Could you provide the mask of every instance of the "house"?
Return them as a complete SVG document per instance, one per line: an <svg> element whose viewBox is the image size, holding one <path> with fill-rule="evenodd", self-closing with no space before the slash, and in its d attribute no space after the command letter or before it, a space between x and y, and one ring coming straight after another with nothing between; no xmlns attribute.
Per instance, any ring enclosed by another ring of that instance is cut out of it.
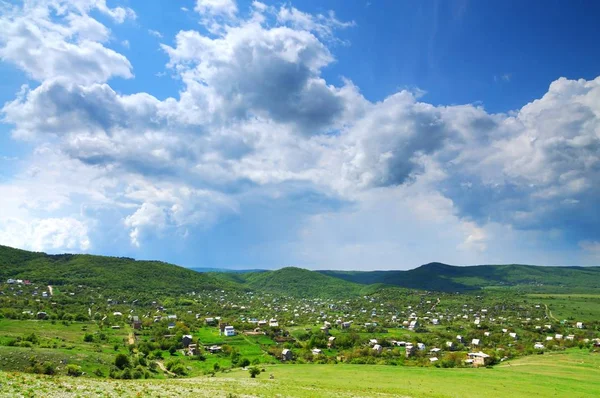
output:
<svg viewBox="0 0 600 398"><path fill-rule="evenodd" d="M426 349L426 345L423 343L417 343L417 346L418 350L423 351Z"/></svg>
<svg viewBox="0 0 600 398"><path fill-rule="evenodd" d="M419 324L417 320L411 320L409 324L409 330L414 330L419 327Z"/></svg>
<svg viewBox="0 0 600 398"><path fill-rule="evenodd" d="M462 336L461 335L457 335L456 338L459 343L463 343L464 341Z"/></svg>
<svg viewBox="0 0 600 398"><path fill-rule="evenodd" d="M490 332L489 331L485 331L487 332L484 332L484 336L489 337L490 336Z"/></svg>
<svg viewBox="0 0 600 398"><path fill-rule="evenodd" d="M487 354L484 353L480 351L481 352L477 352L469 353L468 354L469 359L471 359L474 366L484 366L488 365L491 361L491 357Z"/></svg>
<svg viewBox="0 0 600 398"><path fill-rule="evenodd" d="M508 334L510 335L509 336L516 340L518 339L518 335L516 333L512 332Z"/></svg>
<svg viewBox="0 0 600 398"><path fill-rule="evenodd" d="M42 311L39 312L38 311L36 315L37 319L46 319L47 317L47 313Z"/></svg>
<svg viewBox="0 0 600 398"><path fill-rule="evenodd" d="M270 319L269 323L269 327L279 327L279 324L277 320L273 318L271 319Z"/></svg>
<svg viewBox="0 0 600 398"><path fill-rule="evenodd" d="M199 352L197 344L189 344L187 348L188 348L187 355L189 356L198 355L199 353Z"/></svg>
<svg viewBox="0 0 600 398"><path fill-rule="evenodd" d="M584 324L581 322L577 322L576 324L576 328L581 329L585 328L584 327Z"/></svg>
<svg viewBox="0 0 600 398"><path fill-rule="evenodd" d="M132 328L136 330L138 330L142 328L142 323L139 318L138 316L133 316L132 319Z"/></svg>
<svg viewBox="0 0 600 398"><path fill-rule="evenodd" d="M172 322L168 324L168 329L170 330L175 328L175 323Z"/></svg>
<svg viewBox="0 0 600 398"><path fill-rule="evenodd" d="M369 345L372 346L376 345L378 344L378 340L376 339L370 339L369 341Z"/></svg>
<svg viewBox="0 0 600 398"><path fill-rule="evenodd" d="M563 336L562 334L555 334L555 339L558 340L562 340Z"/></svg>
<svg viewBox="0 0 600 398"><path fill-rule="evenodd" d="M214 325L212 326L216 325L216 319L212 317L208 317L206 318L205 319L205 323L208 325Z"/></svg>
<svg viewBox="0 0 600 398"><path fill-rule="evenodd" d="M315 349L312 349L312 354L315 356L317 356L321 354L322 352L323 351L317 348L313 348Z"/></svg>
<svg viewBox="0 0 600 398"><path fill-rule="evenodd" d="M192 342L192 335L183 335L182 338L181 342L184 348L190 347L189 346Z"/></svg>
<svg viewBox="0 0 600 398"><path fill-rule="evenodd" d="M479 346L480 344L480 339L472 339L471 345L474 346Z"/></svg>
<svg viewBox="0 0 600 398"><path fill-rule="evenodd" d="M438 358L436 357L430 357L429 359L430 363L434 363L438 361Z"/></svg>
<svg viewBox="0 0 600 398"><path fill-rule="evenodd" d="M575 335L571 335L573 334L569 335L565 338L570 341L574 341L575 337Z"/></svg>
<svg viewBox="0 0 600 398"><path fill-rule="evenodd" d="M289 349L283 349L282 352L282 361L288 361L292 360L293 356L292 351Z"/></svg>
<svg viewBox="0 0 600 398"><path fill-rule="evenodd" d="M213 354L216 353L220 352L223 349L219 346L214 345L209 347L208 346L208 351Z"/></svg>
<svg viewBox="0 0 600 398"><path fill-rule="evenodd" d="M328 348L330 348L334 346L335 341L336 337L334 336L330 336L328 339Z"/></svg>
<svg viewBox="0 0 600 398"><path fill-rule="evenodd" d="M113 312L113 316L118 317L122 316L122 313L117 311L115 312Z"/></svg>
<svg viewBox="0 0 600 398"><path fill-rule="evenodd" d="M114 325L110 327L113 329L120 329L120 326L118 325Z"/></svg>
<svg viewBox="0 0 600 398"><path fill-rule="evenodd" d="M435 325L439 325L439 319L434 318L433 320L432 318L432 324Z"/></svg>
<svg viewBox="0 0 600 398"><path fill-rule="evenodd" d="M351 324L351 322L345 321L347 322L342 322L341 326L343 329L347 329L350 328Z"/></svg>
<svg viewBox="0 0 600 398"><path fill-rule="evenodd" d="M235 336L235 334L236 334L233 326L225 326L224 331L224 335L228 337Z"/></svg>
<svg viewBox="0 0 600 398"><path fill-rule="evenodd" d="M377 344L375 344L372 348L372 350L378 353L381 353L383 348L382 347L381 345Z"/></svg>
<svg viewBox="0 0 600 398"><path fill-rule="evenodd" d="M414 355L415 351L415 347L412 345L408 345L408 343L405 347L405 354L406 358L408 358L413 355Z"/></svg>
<svg viewBox="0 0 600 398"><path fill-rule="evenodd" d="M436 354L437 356L437 352L438 353L442 350L439 348L433 348L430 350L430 354Z"/></svg>
<svg viewBox="0 0 600 398"><path fill-rule="evenodd" d="M450 350L454 350L455 346L453 342L452 341L448 341L445 343L447 348Z"/></svg>
<svg viewBox="0 0 600 398"><path fill-rule="evenodd" d="M539 342L536 342L534 345L534 349L543 350L545 348L543 344Z"/></svg>

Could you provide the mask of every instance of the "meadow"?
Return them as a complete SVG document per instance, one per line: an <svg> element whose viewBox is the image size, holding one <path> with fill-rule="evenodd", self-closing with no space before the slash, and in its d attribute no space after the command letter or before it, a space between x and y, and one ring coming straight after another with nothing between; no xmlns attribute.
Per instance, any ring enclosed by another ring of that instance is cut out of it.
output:
<svg viewBox="0 0 600 398"><path fill-rule="evenodd" d="M506 362L493 368L445 369L431 368L351 365L267 365L257 379L251 379L246 371L242 369L219 373L214 377L179 378L166 380L106 380L86 378L51 377L21 373L0 372L1 397L21 396L30 397L54 396L61 397L90 397L95 396L118 397L160 396L239 397L307 397L325 396L348 397L490 397L506 396L515 397L550 396L597 397L600 391L600 354L584 350L572 349L567 351L525 357Z"/></svg>

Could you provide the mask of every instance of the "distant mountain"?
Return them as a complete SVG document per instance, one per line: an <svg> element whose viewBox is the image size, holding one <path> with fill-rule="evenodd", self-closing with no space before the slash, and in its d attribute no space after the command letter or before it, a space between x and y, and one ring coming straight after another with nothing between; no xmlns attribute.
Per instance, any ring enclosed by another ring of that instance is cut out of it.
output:
<svg viewBox="0 0 600 398"><path fill-rule="evenodd" d="M232 273L236 274L251 273L265 272L268 270L260 269L236 269L220 268L198 267L190 268L191 270L202 273Z"/></svg>
<svg viewBox="0 0 600 398"><path fill-rule="evenodd" d="M220 276L226 280L239 283L241 287L254 290L301 297L347 297L359 294L363 291L364 287L359 284L346 281L339 278L331 277L317 272L295 267L288 267L273 271L266 271L255 273L237 274L233 276L230 274Z"/></svg>
<svg viewBox="0 0 600 398"><path fill-rule="evenodd" d="M409 288L450 292L457 291L461 292L493 287L517 287L538 292L551 291L556 292L558 287L566 292L600 290L600 267L556 267L513 264L500 265L455 266L436 262L423 265L415 269L404 271L372 271L368 272L350 271L318 271L325 275L342 279L346 281L363 284L371 284L378 283Z"/></svg>
<svg viewBox="0 0 600 398"><path fill-rule="evenodd" d="M82 285L101 288L106 292L132 292L146 297L168 294L177 294L210 289L267 292L302 297L345 297L370 293L384 286L394 286L412 289L451 292L475 291L484 288L508 288L534 292L570 293L583 292L600 293L600 267L549 267L513 264L503 265L455 266L440 263L429 263L408 271L313 271L292 267L272 271L258 270L225 270L206 268L193 270L158 261L138 261L130 258L72 254L51 255L20 250L0 245L0 280L11 278L30 280L35 283L58 285Z"/></svg>

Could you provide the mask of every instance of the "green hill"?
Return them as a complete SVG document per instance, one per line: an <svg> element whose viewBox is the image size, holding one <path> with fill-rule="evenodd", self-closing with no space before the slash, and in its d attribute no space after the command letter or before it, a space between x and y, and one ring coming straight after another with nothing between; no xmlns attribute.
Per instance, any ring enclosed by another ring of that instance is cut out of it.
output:
<svg viewBox="0 0 600 398"><path fill-rule="evenodd" d="M241 274L231 274L221 275L219 279L232 281L240 283L244 287L254 290L300 297L346 297L360 294L364 287L358 284L322 274L314 271L293 267L288 267L274 271L265 271Z"/></svg>
<svg viewBox="0 0 600 398"><path fill-rule="evenodd" d="M206 289L212 289L235 288L236 286L208 275L196 272L189 269L158 261L138 261L128 258L73 254L50 255L43 253L30 252L0 245L0 280L11 278L29 280L35 283L55 285L82 285L101 288L108 291L123 292L153 292L159 294L177 294Z"/></svg>
<svg viewBox="0 0 600 398"><path fill-rule="evenodd" d="M466 291L492 287L516 287L534 292L575 292L600 291L600 267L551 267L514 264L499 265L455 266L439 263L429 263L414 269L405 271L379 271L363 272L341 271L321 271L322 274L361 284L370 284L379 283L409 288L452 292L457 291Z"/></svg>

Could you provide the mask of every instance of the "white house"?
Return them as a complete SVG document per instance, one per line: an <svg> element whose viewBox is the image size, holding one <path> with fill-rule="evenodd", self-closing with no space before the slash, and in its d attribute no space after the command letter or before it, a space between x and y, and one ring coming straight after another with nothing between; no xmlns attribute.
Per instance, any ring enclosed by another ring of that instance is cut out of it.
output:
<svg viewBox="0 0 600 398"><path fill-rule="evenodd" d="M543 349L545 348L543 344L539 342L536 342L534 345L534 349Z"/></svg>
<svg viewBox="0 0 600 398"><path fill-rule="evenodd" d="M224 331L225 336L231 337L229 336L235 336L235 331L233 326L225 326Z"/></svg>
<svg viewBox="0 0 600 398"><path fill-rule="evenodd" d="M584 324L581 322L577 322L576 324L576 328L581 329L585 328L584 327Z"/></svg>

